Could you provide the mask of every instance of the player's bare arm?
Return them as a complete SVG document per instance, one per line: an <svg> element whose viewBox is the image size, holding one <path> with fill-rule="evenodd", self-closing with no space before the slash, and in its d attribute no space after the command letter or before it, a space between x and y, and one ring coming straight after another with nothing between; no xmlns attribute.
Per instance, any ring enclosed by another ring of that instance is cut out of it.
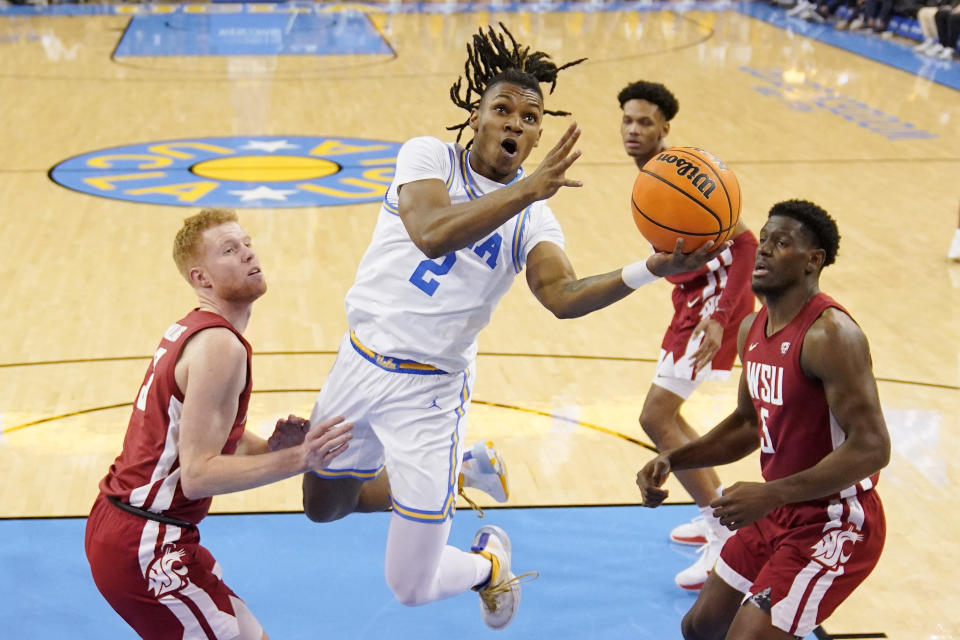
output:
<svg viewBox="0 0 960 640"><path fill-rule="evenodd" d="M880 404L876 382L872 370L868 341L860 328L849 316L837 309L827 309L808 331L801 353L801 366L806 374L820 380L824 387L828 405L840 428L845 434L845 441L816 465L795 475L771 483L777 491L783 503L811 500L838 492L881 470L889 462L890 440Z"/></svg>
<svg viewBox="0 0 960 640"><path fill-rule="evenodd" d="M237 412L239 397L246 383L246 350L233 333L225 328L217 327L201 331L187 343L177 363L175 377L184 397L181 421L180 447L181 483L186 498L195 499L252 488L266 484L321 466L342 450L352 436L349 432L353 425L343 424L322 432L319 425L301 446L281 451L256 455L223 455L221 451L227 440Z"/></svg>
<svg viewBox="0 0 960 640"><path fill-rule="evenodd" d="M529 287L541 304L559 318L570 318L579 317L606 306L625 297L635 291L624 283L619 270L605 274L578 279L571 263L561 247L551 242L540 242L528 254L526 268L526 278Z"/></svg>
<svg viewBox="0 0 960 640"><path fill-rule="evenodd" d="M624 282L621 269L600 275L578 278L568 257L558 245L548 242L541 242L532 249L527 257L526 274L528 285L538 300L558 318L573 318L582 316L607 306L627 296L635 290ZM655 253L647 258L647 268L656 276L672 275L698 269L723 249L713 249L711 242L689 254L683 254L681 239L677 244L673 253Z"/></svg>
<svg viewBox="0 0 960 640"><path fill-rule="evenodd" d="M455 205L451 204L445 184L439 179L418 180L402 185L399 190L399 215L412 241L429 258L434 259L467 246L487 236L532 203L549 198L563 186L575 187L582 186L579 181L566 178L565 173L581 153L572 150L580 134L579 127L573 122L534 173L510 186L489 193L477 199Z"/></svg>
<svg viewBox="0 0 960 640"><path fill-rule="evenodd" d="M759 447L756 413L750 397L745 374L742 372L738 389L738 400L735 410L711 430L699 438L681 447L662 453L648 463L638 472L636 482L642 493L644 506L656 507L666 499L669 492L661 488L671 471L715 466L728 464L747 456ZM750 314L741 324L738 336L738 348L742 356L744 343L755 314Z"/></svg>

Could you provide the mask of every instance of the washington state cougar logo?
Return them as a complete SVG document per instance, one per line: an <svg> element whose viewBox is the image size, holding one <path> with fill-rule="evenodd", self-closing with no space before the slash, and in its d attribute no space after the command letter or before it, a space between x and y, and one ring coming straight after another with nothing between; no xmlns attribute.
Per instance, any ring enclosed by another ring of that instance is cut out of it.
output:
<svg viewBox="0 0 960 640"><path fill-rule="evenodd" d="M846 530L835 530L829 532L812 547L813 553L811 557L827 568L834 568L845 563L852 554L843 552L844 543L850 542L854 544L863 540L863 536L850 529Z"/></svg>
<svg viewBox="0 0 960 640"><path fill-rule="evenodd" d="M146 573L149 590L153 591L156 597L179 590L189 584L189 580L184 577L187 573L187 568L182 560L185 554L184 550L176 550L169 545L164 548L163 555L154 559L148 567Z"/></svg>

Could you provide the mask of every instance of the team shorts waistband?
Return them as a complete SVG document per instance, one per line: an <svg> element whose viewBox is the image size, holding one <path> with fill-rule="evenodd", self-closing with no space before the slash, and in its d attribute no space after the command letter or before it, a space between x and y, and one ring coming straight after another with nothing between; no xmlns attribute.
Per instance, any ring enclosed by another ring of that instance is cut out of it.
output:
<svg viewBox="0 0 960 640"><path fill-rule="evenodd" d="M421 375L443 375L448 373L431 365L409 360L391 357L378 354L361 343L352 330L350 336L351 345L362 357L381 369L391 372Z"/></svg>

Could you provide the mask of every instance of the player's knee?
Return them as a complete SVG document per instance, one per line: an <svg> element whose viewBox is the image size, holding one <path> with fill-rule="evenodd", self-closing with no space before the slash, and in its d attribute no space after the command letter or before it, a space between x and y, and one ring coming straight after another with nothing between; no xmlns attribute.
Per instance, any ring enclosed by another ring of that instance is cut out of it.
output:
<svg viewBox="0 0 960 640"><path fill-rule="evenodd" d="M687 612L681 623L681 629L684 640L720 640L726 631L718 632L716 626L708 624L697 615L695 608Z"/></svg>
<svg viewBox="0 0 960 640"><path fill-rule="evenodd" d="M643 430L654 442L661 449L665 449L663 443L669 439L671 422L660 410L654 407L644 406L639 419L640 424Z"/></svg>
<svg viewBox="0 0 960 640"><path fill-rule="evenodd" d="M397 601L401 604L408 607L415 607L430 602L425 596L425 590L418 583L413 583L408 579L404 580L404 576L392 576L388 573L386 577L388 585Z"/></svg>
<svg viewBox="0 0 960 640"><path fill-rule="evenodd" d="M346 515L336 508L336 505L324 504L317 504L314 502L308 502L305 497L304 502L304 513L312 522L323 523L333 522L340 519Z"/></svg>
<svg viewBox="0 0 960 640"><path fill-rule="evenodd" d="M331 522L342 518L355 510L359 485L348 480L324 480L306 473L303 483L303 501L304 513L311 521L320 523Z"/></svg>

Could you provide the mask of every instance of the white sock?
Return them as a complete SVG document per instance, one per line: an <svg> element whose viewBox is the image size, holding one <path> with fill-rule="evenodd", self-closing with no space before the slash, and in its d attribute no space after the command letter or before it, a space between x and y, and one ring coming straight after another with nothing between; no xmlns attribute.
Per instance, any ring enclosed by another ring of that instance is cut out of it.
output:
<svg viewBox="0 0 960 640"><path fill-rule="evenodd" d="M421 605L460 594L490 578L491 562L479 554L470 553L446 544L451 526L450 519L441 524L413 521L392 513L387 542L385 569L386 581L399 602L409 606Z"/></svg>
<svg viewBox="0 0 960 640"><path fill-rule="evenodd" d="M732 535L732 532L720 523L719 519L713 516L713 508L709 506L699 508L699 510L707 526L718 540L725 540Z"/></svg>

